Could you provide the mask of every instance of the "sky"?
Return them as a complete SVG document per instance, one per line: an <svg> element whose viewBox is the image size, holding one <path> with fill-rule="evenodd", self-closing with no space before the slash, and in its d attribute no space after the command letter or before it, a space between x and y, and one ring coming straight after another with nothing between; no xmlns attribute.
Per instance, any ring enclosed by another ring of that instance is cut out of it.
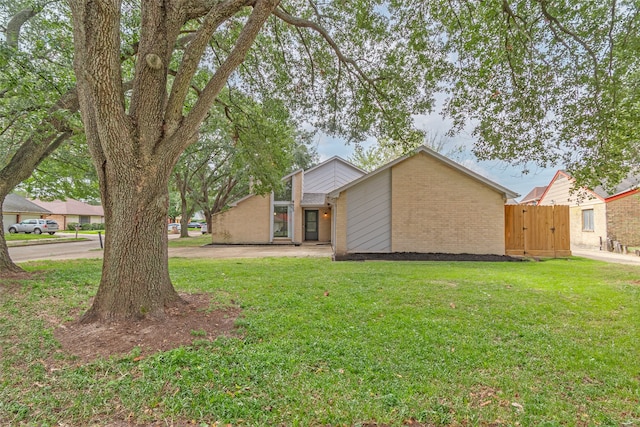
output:
<svg viewBox="0 0 640 427"><path fill-rule="evenodd" d="M519 194L516 200L520 200L535 187L547 186L555 174L558 168L550 168L544 169L529 165L530 172L526 174L521 174L521 168L511 166L503 161L478 161L471 151L474 142L474 138L469 131L452 138L448 138L442 155L458 147L464 147L464 152L452 159L475 172ZM317 149L321 161L337 156L347 159L353 154L355 146L347 143L342 139L331 137L320 133L316 138ZM452 123L435 113L428 116L420 116L415 118L416 126L420 129L427 131L431 135L445 135ZM365 147L372 145L375 141L371 140L361 144Z"/></svg>

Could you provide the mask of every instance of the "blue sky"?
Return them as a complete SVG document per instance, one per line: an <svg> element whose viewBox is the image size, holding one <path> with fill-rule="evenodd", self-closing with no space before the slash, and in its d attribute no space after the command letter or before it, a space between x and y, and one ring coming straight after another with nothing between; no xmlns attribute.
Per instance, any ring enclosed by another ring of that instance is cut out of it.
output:
<svg viewBox="0 0 640 427"><path fill-rule="evenodd" d="M528 165L530 172L524 176L521 172L521 168L513 167L504 162L498 161L478 161L470 150L474 143L474 139L469 131L452 138L448 138L443 154L457 147L464 147L464 152L452 159L479 174L519 194L518 201L535 187L548 185L558 168L537 168L533 165ZM316 137L317 148L321 162L335 155L347 159L353 154L355 146L347 143L343 140L321 134ZM432 135L445 135L450 126L450 122L435 113L428 116L421 116L416 118L416 126ZM366 147L374 143L374 141L367 141L362 145Z"/></svg>

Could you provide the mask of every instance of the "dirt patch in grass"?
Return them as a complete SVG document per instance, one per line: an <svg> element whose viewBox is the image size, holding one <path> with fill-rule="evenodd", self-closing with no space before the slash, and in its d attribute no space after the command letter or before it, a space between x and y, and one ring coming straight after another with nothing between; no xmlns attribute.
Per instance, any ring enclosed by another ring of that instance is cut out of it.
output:
<svg viewBox="0 0 640 427"><path fill-rule="evenodd" d="M55 338L60 342L63 353L77 357L80 362L87 363L97 359L127 354L136 348L140 349L140 357L190 344L195 340L213 340L221 336L233 336L235 329L235 321L242 311L236 307L226 307L216 308L210 304L210 296L205 294L180 294L187 303L178 309L167 310L165 319L161 321L151 320L109 324L84 324L74 321L58 326L54 332Z"/></svg>

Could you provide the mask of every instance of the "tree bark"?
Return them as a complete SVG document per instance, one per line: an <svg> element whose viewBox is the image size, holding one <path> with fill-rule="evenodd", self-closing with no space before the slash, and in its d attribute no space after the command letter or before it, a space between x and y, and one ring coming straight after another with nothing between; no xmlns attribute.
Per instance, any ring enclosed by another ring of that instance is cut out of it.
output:
<svg viewBox="0 0 640 427"><path fill-rule="evenodd" d="M71 0L74 36L74 62L81 112L88 144L98 175L105 214L106 239L100 285L92 306L82 318L84 322L105 322L138 319L146 317L164 318L166 308L182 303L169 278L166 220L169 206L168 183L170 174L179 156L195 139L199 128L208 110L232 72L240 65L263 24L277 4L276 0L257 0L235 47L203 91L200 98L185 118L173 123L174 115L166 111L168 103L167 90L169 64L179 31L189 13L182 9L186 2L142 2L140 40L132 92L128 103L122 94L122 74L120 66L120 2ZM243 1L212 2L211 11L220 7L220 16L232 16L244 7ZM188 78L176 77L175 81L191 80L187 66L177 73L186 73ZM184 103L185 92L179 92L180 96L172 98L172 103ZM200 58L195 55L187 60L198 62Z"/></svg>
<svg viewBox="0 0 640 427"><path fill-rule="evenodd" d="M82 322L132 320L148 317L162 319L165 315L165 309L177 305L182 301L174 289L169 276L166 219L168 215L169 199L167 175L161 173L156 169L168 167L150 164L140 169L111 162L105 166L106 183L101 181L101 189L105 214L105 237L104 260L100 285L92 307L82 318Z"/></svg>
<svg viewBox="0 0 640 427"><path fill-rule="evenodd" d="M14 263L10 257L8 250L8 246L6 242L4 230L3 216L0 214L0 275L8 273L17 273L25 271ZM3 204L7 195L6 192L0 191L0 209Z"/></svg>

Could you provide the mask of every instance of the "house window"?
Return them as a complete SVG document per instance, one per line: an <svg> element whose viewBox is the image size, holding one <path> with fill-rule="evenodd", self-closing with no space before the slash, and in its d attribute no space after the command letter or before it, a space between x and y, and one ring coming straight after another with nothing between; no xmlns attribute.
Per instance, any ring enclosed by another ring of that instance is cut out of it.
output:
<svg viewBox="0 0 640 427"><path fill-rule="evenodd" d="M290 221L291 217L290 212L290 205L274 205L273 222L273 237L275 238L290 237L289 233L290 227Z"/></svg>
<svg viewBox="0 0 640 427"><path fill-rule="evenodd" d="M79 223L82 224L90 224L91 222L90 216L86 216L83 215L79 216Z"/></svg>
<svg viewBox="0 0 640 427"><path fill-rule="evenodd" d="M290 179L281 185L282 186L274 191L274 201L292 201L292 180Z"/></svg>
<svg viewBox="0 0 640 427"><path fill-rule="evenodd" d="M593 209L589 209L587 210L583 210L582 213L582 230L585 231L594 231L594 211Z"/></svg>

